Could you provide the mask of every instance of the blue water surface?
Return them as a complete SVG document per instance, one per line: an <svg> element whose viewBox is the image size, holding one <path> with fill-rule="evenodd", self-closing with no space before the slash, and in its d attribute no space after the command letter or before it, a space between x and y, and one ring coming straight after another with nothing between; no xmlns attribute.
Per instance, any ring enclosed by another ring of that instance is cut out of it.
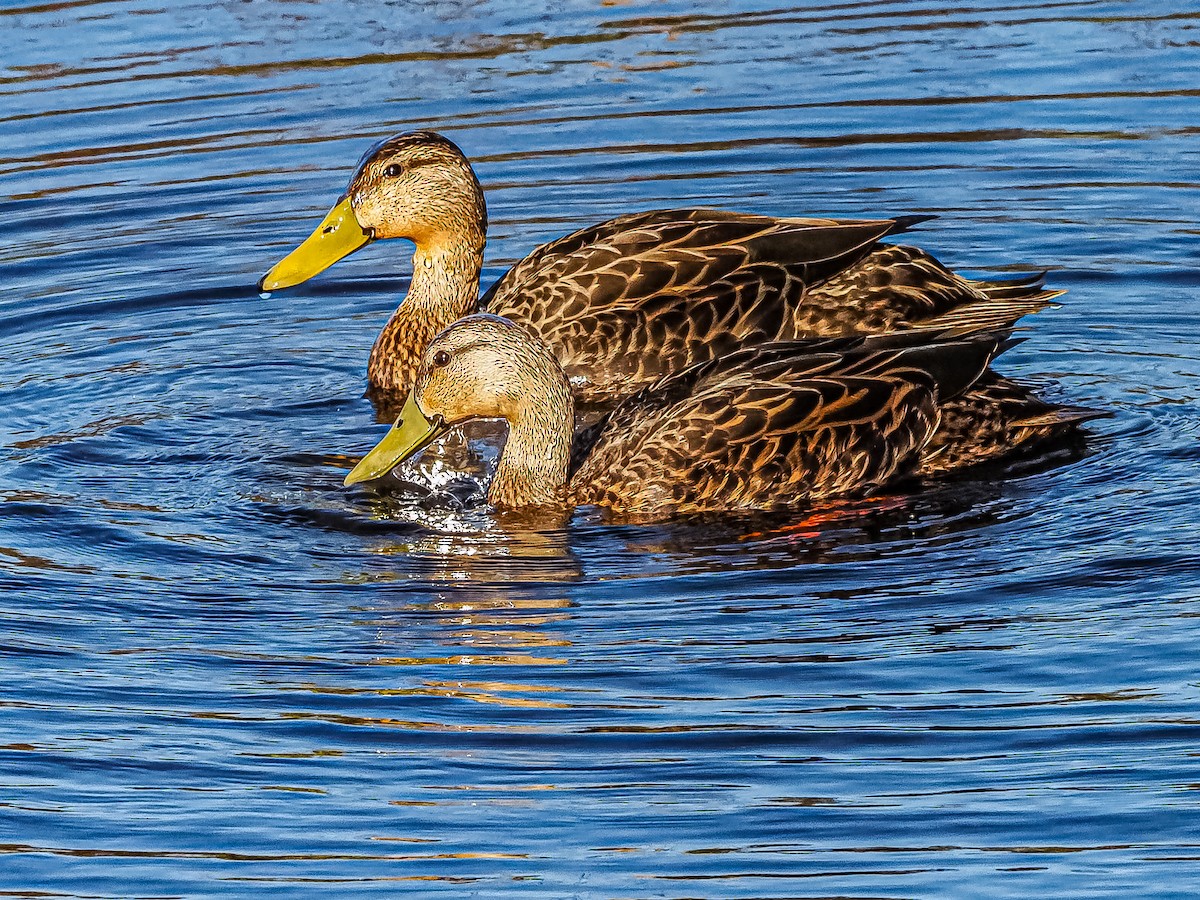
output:
<svg viewBox="0 0 1200 900"><path fill-rule="evenodd" d="M0 679L0 896L48 898L488 896L653 898L1190 897L1200 895L1200 471L1200 6L1132 0L936 5L907 0L774 6L767 2L428 0L64 0L14 0L0 9ZM474 159L491 208L486 280L548 238L624 211L677 204L844 218L936 213L912 239L969 275L1050 271L1065 305L1039 315L999 367L1059 400L1107 409L1082 454L922 487L828 520L794 516L620 525L584 509L565 526L517 527L484 513L422 508L340 486L347 467L381 435L364 388L366 353L408 279L409 247L379 242L297 289L260 299L256 279L320 220L371 141L411 127L442 130Z"/></svg>

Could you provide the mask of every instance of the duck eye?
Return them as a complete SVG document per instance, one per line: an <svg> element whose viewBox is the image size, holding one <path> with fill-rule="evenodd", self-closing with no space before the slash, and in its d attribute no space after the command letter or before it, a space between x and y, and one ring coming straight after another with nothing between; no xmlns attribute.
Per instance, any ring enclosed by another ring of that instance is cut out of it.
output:
<svg viewBox="0 0 1200 900"><path fill-rule="evenodd" d="M389 177L397 177L403 173L403 167L398 164L394 163L387 166L384 171L384 174Z"/></svg>
<svg viewBox="0 0 1200 900"><path fill-rule="evenodd" d="M432 362L435 367L444 367L450 362L451 356L449 352L444 350L440 350L435 352L432 358Z"/></svg>

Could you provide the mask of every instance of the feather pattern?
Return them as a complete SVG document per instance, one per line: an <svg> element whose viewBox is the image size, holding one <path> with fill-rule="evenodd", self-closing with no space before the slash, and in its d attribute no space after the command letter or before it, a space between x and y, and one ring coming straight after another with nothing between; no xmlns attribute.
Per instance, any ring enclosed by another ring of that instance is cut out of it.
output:
<svg viewBox="0 0 1200 900"><path fill-rule="evenodd" d="M912 219L857 222L811 219L780 219L714 210L656 210L624 216L580 231L545 246L507 272L480 301L490 311L523 324L552 346L582 401L600 403L663 375L759 342L892 331L920 327L1002 328L1043 307L1060 292L1043 290L1039 278L1017 286L963 279L917 248L882 246L878 241L911 225Z"/></svg>
<svg viewBox="0 0 1200 900"><path fill-rule="evenodd" d="M847 341L769 343L703 363L664 379L623 402L604 420L578 436L573 451L572 499L578 504L595 504L634 514L666 509L679 513L715 509L760 509L806 503L829 497L865 494L916 472L939 425L941 404L969 388L1004 345L1002 335L988 334L950 340L912 334L907 342Z"/></svg>
<svg viewBox="0 0 1200 900"><path fill-rule="evenodd" d="M1062 441L1078 431L1078 426L1085 422L1110 415L1109 411L1054 404L1041 399L1028 387L990 371L982 376L969 390L943 404L939 426L931 440L918 471L922 477L937 477L974 465L999 461L1023 451Z"/></svg>

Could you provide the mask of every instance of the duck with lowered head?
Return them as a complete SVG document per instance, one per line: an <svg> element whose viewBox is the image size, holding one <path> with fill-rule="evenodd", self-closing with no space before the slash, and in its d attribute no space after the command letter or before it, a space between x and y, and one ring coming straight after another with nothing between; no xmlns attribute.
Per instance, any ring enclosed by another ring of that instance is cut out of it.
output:
<svg viewBox="0 0 1200 900"><path fill-rule="evenodd" d="M421 358L412 390L395 425L346 477L346 485L377 479L455 426L476 419L503 419L509 432L488 491L488 502L499 508L601 506L624 516L644 519L718 510L759 510L800 506L827 498L862 495L911 476L945 470L939 458L948 452L956 467L975 461L936 437L953 402L974 384L1009 340L1003 331L932 336L915 332L824 341L771 342L700 363L655 382L625 400L594 426L575 433L573 394L561 364L547 346L518 325L500 317L479 313L458 321L432 341Z"/></svg>

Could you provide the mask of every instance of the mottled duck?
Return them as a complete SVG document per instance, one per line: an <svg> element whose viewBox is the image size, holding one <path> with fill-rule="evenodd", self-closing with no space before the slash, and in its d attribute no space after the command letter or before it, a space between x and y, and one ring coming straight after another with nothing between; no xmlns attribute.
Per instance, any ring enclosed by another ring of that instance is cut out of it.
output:
<svg viewBox="0 0 1200 900"><path fill-rule="evenodd" d="M909 217L862 221L775 217L708 209L668 209L624 215L549 242L515 265L479 299L479 282L488 220L483 192L469 161L454 143L439 134L422 130L382 140L363 156L343 196L311 235L263 277L259 288L271 292L303 282L374 239L405 238L416 244L410 290L376 340L367 366L372 388L401 395L408 390L429 340L456 320L480 309L514 320L546 343L560 362L578 401L608 403L674 371L768 341L894 331L910 328L1005 327L1063 292L1043 289L1041 274L1005 281L973 281L957 275L919 248L880 243L928 217Z"/></svg>
<svg viewBox="0 0 1200 900"><path fill-rule="evenodd" d="M1010 344L1006 331L931 335L917 331L821 341L768 342L705 361L655 381L624 400L594 425L576 432L573 391L556 354L525 329L501 317L478 313L456 322L432 341L420 358L414 385L395 425L344 479L347 485L379 478L458 424L476 419L503 419L509 432L487 494L496 508L600 506L628 516L647 519L695 512L787 508L831 498L863 495L910 476L941 473L976 461L943 423L958 416L952 405L982 377L993 358ZM1082 416L1083 411L1060 412L1043 404L1037 415Z"/></svg>

